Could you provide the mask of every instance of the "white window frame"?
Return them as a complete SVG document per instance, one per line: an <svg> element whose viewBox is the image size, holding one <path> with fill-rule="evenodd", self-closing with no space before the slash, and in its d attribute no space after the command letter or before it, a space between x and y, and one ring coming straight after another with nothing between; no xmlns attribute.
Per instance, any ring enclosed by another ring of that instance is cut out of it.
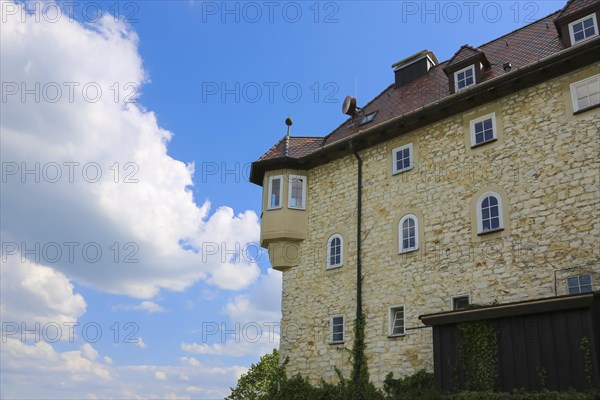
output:
<svg viewBox="0 0 600 400"><path fill-rule="evenodd" d="M498 134L497 136L497 131L496 116L494 112L472 120L470 122L471 144L471 147L477 147L497 140ZM480 122L482 122L489 119L493 120L492 121L492 125L493 135L492 139L478 143L476 142L476 138L475 125Z"/></svg>
<svg viewBox="0 0 600 400"><path fill-rule="evenodd" d="M344 241L342 235L338 234L334 234L328 239L327 244L327 269L333 269L342 267L344 262ZM340 239L340 263L338 264L331 264L331 245L332 241L337 238Z"/></svg>
<svg viewBox="0 0 600 400"><path fill-rule="evenodd" d="M338 314L330 316L330 344L341 344L345 342L345 318L343 314ZM333 331L334 323L334 318L342 318L342 340L334 340L334 329Z"/></svg>
<svg viewBox="0 0 600 400"><path fill-rule="evenodd" d="M398 337L406 335L406 309L404 305L393 305L388 308L388 337ZM399 334L393 334L394 328L395 318L396 312L402 309L403 319L403 325L402 323L403 332Z"/></svg>
<svg viewBox="0 0 600 400"><path fill-rule="evenodd" d="M284 184L283 175L275 175L277 176L273 176L269 177L268 184L267 210L279 209L282 208L283 198L283 188ZM280 181L280 186L279 191L280 189L279 200L279 204L275 206L272 206L271 201L273 193L272 191L273 187L273 181L277 179L281 180Z"/></svg>
<svg viewBox="0 0 600 400"><path fill-rule="evenodd" d="M306 210L307 186L307 177L300 175L289 175L288 184L288 208L293 209ZM302 179L302 206L300 207L296 206L292 206L292 181L295 179Z"/></svg>
<svg viewBox="0 0 600 400"><path fill-rule="evenodd" d="M457 92L461 90L463 90L471 86L473 86L477 83L475 69L475 65L470 65L468 66L455 72L454 73L454 80L455 92ZM472 84L464 86L465 87L459 88L458 85L458 74L462 73L467 71L468 70L472 70L473 82Z"/></svg>
<svg viewBox="0 0 600 400"><path fill-rule="evenodd" d="M600 81L600 74L595 75L582 80L572 83L570 86L571 95L573 107L573 111L576 112L590 108L597 105L599 104L591 104L588 106L583 108L579 108L577 96L577 88L584 86L589 86L592 82L596 81ZM588 99L589 101L589 94Z"/></svg>
<svg viewBox="0 0 600 400"><path fill-rule="evenodd" d="M411 143L392 149L392 161L393 165L392 174L397 174L408 171L413 169L414 165L414 160L413 145L414 144ZM397 168L397 153L402 150L409 148L409 167L404 168L400 169Z"/></svg>
<svg viewBox="0 0 600 400"><path fill-rule="evenodd" d="M419 249L419 221L416 215L412 214L405 214L400 220L398 224L398 244L399 254L407 253L410 252L415 251ZM403 246L403 240L404 238L403 233L403 229L402 225L409 218L413 219L415 223L415 246L404 249Z"/></svg>
<svg viewBox="0 0 600 400"><path fill-rule="evenodd" d="M599 35L598 25L595 13L586 16L579 19L568 24L569 33L572 46L586 41L595 37ZM582 22L590 18L592 19L595 30L594 35L584 38L578 41L575 40L574 29L575 24Z"/></svg>
<svg viewBox="0 0 600 400"><path fill-rule="evenodd" d="M593 292L594 288L593 280L591 274L587 273L589 274L584 274L569 276L565 281L567 290L566 294L572 294L591 293L589 292L582 292L581 289L581 285L580 278L583 276L589 276L590 280L591 292ZM568 281L571 278L577 278L578 280L578 293L570 293L570 289Z"/></svg>
<svg viewBox="0 0 600 400"><path fill-rule="evenodd" d="M485 193L479 197L476 207L477 220L478 234L485 234L500 231L504 229L503 204L502 196L495 192L490 192ZM484 231L483 229L482 208L481 209L483 200L490 196L494 196L498 201L498 208L499 226L500 227Z"/></svg>
<svg viewBox="0 0 600 400"><path fill-rule="evenodd" d="M471 298L470 294L466 293L462 294L460 294L452 296L451 298L451 302L450 306L452 311L463 310L461 309L456 309L454 306L455 299L467 297L469 305L471 305Z"/></svg>

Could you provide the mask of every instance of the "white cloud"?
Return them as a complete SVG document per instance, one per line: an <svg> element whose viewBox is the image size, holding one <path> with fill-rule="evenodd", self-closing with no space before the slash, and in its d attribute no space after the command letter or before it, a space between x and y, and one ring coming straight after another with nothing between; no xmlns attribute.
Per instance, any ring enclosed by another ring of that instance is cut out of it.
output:
<svg viewBox="0 0 600 400"><path fill-rule="evenodd" d="M3 86L1 133L0 155L4 164L17 167L15 175L3 175L0 211L3 261L0 268L2 321L74 323L86 312L86 302L73 286L73 282L106 292L151 300L163 289L181 291L202 279L220 289L238 290L251 286L261 275L255 263L242 257L232 261L229 251L259 239L259 220L252 210L236 214L230 207L220 207L213 211L208 201L197 207L190 189L194 166L169 157L166 147L173 134L160 127L155 114L134 103L123 104L123 95L137 93L148 80L138 49L138 37L129 27L109 17L92 27L64 18L54 23L33 18L22 20L20 11L2 21L0 66L4 85L14 83L19 93L9 96ZM99 352L90 344L32 342L11 334L0 347L2 366L0 380L4 398L184 398L188 397L221 398L247 368L240 366L206 365L193 357L183 357L177 365L124 365ZM155 301L147 300L118 308L157 313L168 311ZM22 101L20 89L40 88L40 101L29 95ZM102 94L96 103L83 98L100 86ZM56 102L47 101L58 86L63 94ZM6 4L20 8L22 4L2 0L3 11ZM23 168L38 170L34 174L22 175ZM115 86L120 89L119 101L114 102ZM74 88L74 101L69 100L69 88ZM147 347L140 337L137 346ZM97 183L91 180L100 171ZM210 255L204 250L216 248ZM84 94L86 85L93 89Z"/></svg>
<svg viewBox="0 0 600 400"><path fill-rule="evenodd" d="M235 298L226 305L226 312L232 322L248 323L249 322L279 322L281 318L281 312L282 274L269 268L266 275L261 275L260 279L249 289L248 293L235 296Z"/></svg>
<svg viewBox="0 0 600 400"><path fill-rule="evenodd" d="M113 378L108 366L103 363L97 362L98 354L90 344L85 344L78 350L61 352L56 352L51 345L43 341L30 345L13 338L5 338L1 351L3 363L3 388L7 387L8 393L3 393L7 398L11 398L10 389L13 385L18 385L20 381L29 379L32 374L42 379L44 374L52 375L54 380L54 386L73 385L73 383L95 384L101 382L109 383ZM42 390L42 388L34 388L29 382L29 390ZM21 371L27 371L27 374L17 373Z"/></svg>
<svg viewBox="0 0 600 400"><path fill-rule="evenodd" d="M158 304L154 302L150 301L143 301L136 305L128 304L130 305L119 305L112 307L112 311L118 311L122 310L127 311L145 311L149 313L161 313L166 311L166 309Z"/></svg>
<svg viewBox="0 0 600 400"><path fill-rule="evenodd" d="M193 166L174 159L167 154L167 145L173 134L159 127L155 114L134 103L123 103L125 95L138 92L147 79L138 50L138 37L130 28L108 16L92 27L64 18L54 23L27 17L24 23L18 13L6 16L1 35L3 82L19 92L13 95L4 90L1 149L3 163L19 169L14 175L6 175L1 195L2 241L19 244L17 256L23 242L30 248L37 245L39 262L78 282L108 292L146 299L156 296L162 287L180 292L202 278L221 288L239 290L253 283L259 277L259 269L255 263L242 257L233 263L225 253L259 239L258 216L250 210L236 215L230 207L219 207L212 214L209 201L198 208L191 193ZM39 89L40 102L31 94L21 99L21 88ZM217 245L217 254L206 255L207 245ZM37 169L38 173L22 176L24 168ZM92 102L96 87L102 90L97 102ZM181 243L201 251L183 250ZM120 93L114 101L117 86ZM60 253L44 252L44 248ZM97 172L102 174L95 183ZM47 247L54 242L58 247Z"/></svg>
<svg viewBox="0 0 600 400"><path fill-rule="evenodd" d="M86 302L80 294L74 293L74 288L71 282L63 274L43 265L32 263L15 255L6 257L0 265L0 291L1 295L0 312L2 321L7 324L15 323L20 324L25 322L27 329L33 329L37 322L42 328L48 324L56 324L60 327L65 329L86 311ZM61 336L61 340L68 340L68 335L66 331Z"/></svg>
<svg viewBox="0 0 600 400"><path fill-rule="evenodd" d="M27 344L9 337L0 347L0 355L3 365L3 370L0 378L2 386L3 398L23 398L36 399L59 398L170 398L188 398L192 393L194 398L223 398L229 394L229 389L248 368L240 366L212 366L204 364L192 357L183 357L177 365L153 366L148 365L134 366L114 366L107 356L102 356L89 344L85 344L76 350L60 352L47 343ZM35 376L35 384L31 383Z"/></svg>
<svg viewBox="0 0 600 400"><path fill-rule="evenodd" d="M260 332L254 325L245 332L243 326L239 338L220 343L181 343L181 349L186 352L195 354L219 356L220 357L239 357L250 356L259 357L272 352L273 349L279 347L280 335L273 331L273 327L265 326L260 327Z"/></svg>
<svg viewBox="0 0 600 400"><path fill-rule="evenodd" d="M230 324L223 323L211 325L203 335L203 342L181 343L181 349L187 353L228 357L261 356L270 352L279 346L280 336L279 324L281 317L280 307L281 301L281 274L270 269L267 274L261 276L255 284L245 293L234 297L232 301L228 302L224 311L229 316ZM226 330L227 334L222 334Z"/></svg>
<svg viewBox="0 0 600 400"><path fill-rule="evenodd" d="M146 344L141 337L136 338L137 342L135 342L135 346L136 345L142 349L148 348Z"/></svg>

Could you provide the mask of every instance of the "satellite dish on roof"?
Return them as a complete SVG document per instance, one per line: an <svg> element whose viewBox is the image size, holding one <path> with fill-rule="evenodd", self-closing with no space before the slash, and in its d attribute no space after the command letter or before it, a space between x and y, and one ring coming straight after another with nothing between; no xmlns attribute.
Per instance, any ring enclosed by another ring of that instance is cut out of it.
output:
<svg viewBox="0 0 600 400"><path fill-rule="evenodd" d="M344 100L342 107L342 111L343 113L352 117L356 115L357 107L357 102L356 98L351 96L347 96Z"/></svg>

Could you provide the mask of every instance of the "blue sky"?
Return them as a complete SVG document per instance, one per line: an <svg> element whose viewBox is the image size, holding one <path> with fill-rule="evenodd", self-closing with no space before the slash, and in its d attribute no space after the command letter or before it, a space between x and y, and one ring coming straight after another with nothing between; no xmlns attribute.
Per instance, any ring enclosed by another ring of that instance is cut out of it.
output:
<svg viewBox="0 0 600 400"><path fill-rule="evenodd" d="M427 2L415 1L280 2L122 1L60 3L2 2L2 311L2 398L123 398L135 396L161 398L222 398L250 364L278 344L281 276L269 269L266 253L256 254L259 226L261 188L247 182L249 166L286 133L285 117L293 117L292 135L324 136L344 121L340 103L346 95L356 96L363 105L393 82L392 64L425 48L433 51L440 61L447 60L464 44L479 45L560 9L565 1ZM102 95L94 103L79 89L92 83L102 88ZM104 253L98 262L79 250L92 244ZM76 242L75 260L68 259L66 243ZM231 255L248 245L253 255ZM67 83L75 86L73 102L68 96ZM69 164L77 168L72 180L67 179ZM74 336L70 341L67 327L75 323ZM90 176L98 168L103 176L96 181ZM55 244L63 253L54 257ZM58 167L61 179L52 179ZM256 326L264 331L257 339Z"/></svg>

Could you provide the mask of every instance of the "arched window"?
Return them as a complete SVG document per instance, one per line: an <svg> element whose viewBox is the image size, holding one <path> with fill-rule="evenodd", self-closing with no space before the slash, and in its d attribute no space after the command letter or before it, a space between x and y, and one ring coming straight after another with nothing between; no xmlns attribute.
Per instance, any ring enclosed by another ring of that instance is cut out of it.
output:
<svg viewBox="0 0 600 400"><path fill-rule="evenodd" d="M343 266L343 240L342 236L338 234L333 234L329 239L327 243L327 268L335 268Z"/></svg>
<svg viewBox="0 0 600 400"><path fill-rule="evenodd" d="M480 197L477 204L478 234L492 232L503 229L502 202L500 195L493 192L487 192Z"/></svg>
<svg viewBox="0 0 600 400"><path fill-rule="evenodd" d="M416 215L408 214L403 217L400 221L398 226L399 246L399 253L403 253L417 250L419 245L418 230L418 221Z"/></svg>

